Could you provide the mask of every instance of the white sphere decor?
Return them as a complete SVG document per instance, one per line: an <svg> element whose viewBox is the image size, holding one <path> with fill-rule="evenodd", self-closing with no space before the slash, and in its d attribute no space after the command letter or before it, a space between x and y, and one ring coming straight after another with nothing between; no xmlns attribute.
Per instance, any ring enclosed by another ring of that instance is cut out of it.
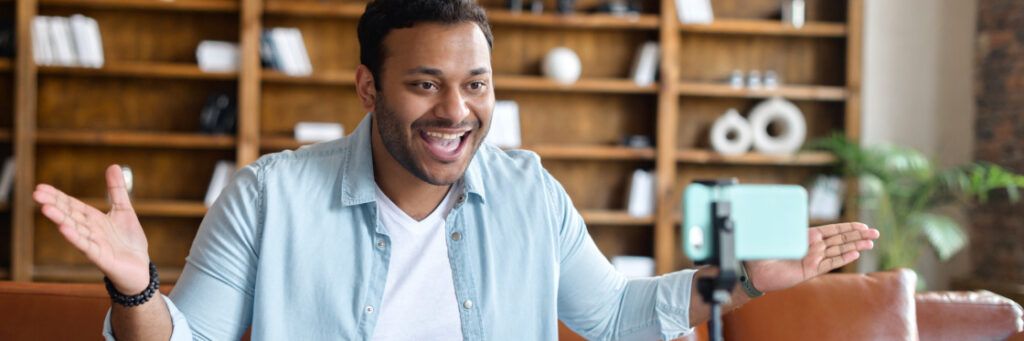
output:
<svg viewBox="0 0 1024 341"><path fill-rule="evenodd" d="M565 85L569 85L574 83L579 79L581 72L581 62L579 56L572 50L566 47L557 47L549 51L542 63L542 73L547 77L558 83Z"/></svg>

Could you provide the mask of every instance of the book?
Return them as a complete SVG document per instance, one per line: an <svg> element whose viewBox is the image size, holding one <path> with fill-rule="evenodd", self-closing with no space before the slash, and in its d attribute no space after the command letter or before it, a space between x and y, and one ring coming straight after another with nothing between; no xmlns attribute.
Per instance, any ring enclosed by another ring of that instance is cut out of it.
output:
<svg viewBox="0 0 1024 341"><path fill-rule="evenodd" d="M223 190L227 185L236 169L236 165L233 161L222 160L215 163L214 171L203 203L208 207L212 206Z"/></svg>
<svg viewBox="0 0 1024 341"><path fill-rule="evenodd" d="M69 18L63 17L49 17L50 42L53 47L54 55L56 64L62 66L75 66L78 64L72 37Z"/></svg>
<svg viewBox="0 0 1024 341"><path fill-rule="evenodd" d="M654 173L637 168L632 175L629 190L628 205L627 210L629 215L636 218L641 218L648 217L654 214L655 202Z"/></svg>
<svg viewBox="0 0 1024 341"><path fill-rule="evenodd" d="M196 52L196 57L198 65L201 71L208 72L230 72L238 70L240 61L240 51L238 43L223 41L203 40L198 46Z"/></svg>
<svg viewBox="0 0 1024 341"><path fill-rule="evenodd" d="M294 137L297 141L305 143L310 142L317 142L331 140L340 138L344 136L344 128L340 123L320 122L298 122L294 128Z"/></svg>
<svg viewBox="0 0 1024 341"><path fill-rule="evenodd" d="M304 40L300 30L297 28L289 28L290 37L296 53L297 53L297 59L299 67L299 72L304 75L312 75L312 66Z"/></svg>
<svg viewBox="0 0 1024 341"><path fill-rule="evenodd" d="M492 121L490 130L485 138L485 142L501 148L519 148L521 145L521 136L519 110L517 102L513 101L504 100L502 101L496 101L492 115Z"/></svg>
<svg viewBox="0 0 1024 341"><path fill-rule="evenodd" d="M656 78L660 59L660 47L657 41L648 41L641 45L638 49L636 54L631 72L632 78L637 86L648 86L653 84Z"/></svg>
<svg viewBox="0 0 1024 341"><path fill-rule="evenodd" d="M99 68L103 66L104 60L103 47L98 24L95 19L79 14L75 14L70 17L71 30L74 36L74 41L79 64L84 67Z"/></svg>
<svg viewBox="0 0 1024 341"><path fill-rule="evenodd" d="M46 66L55 64L53 62L52 50L49 37L50 36L49 21L48 17L44 16L38 16L32 19L32 32L33 56L37 65L42 65Z"/></svg>
<svg viewBox="0 0 1024 341"><path fill-rule="evenodd" d="M279 57L276 52L277 48L272 37L271 30L265 28L261 34L261 42L259 51L261 60L261 65L266 68L278 70L281 68L279 61Z"/></svg>
<svg viewBox="0 0 1024 341"><path fill-rule="evenodd" d="M298 56L294 49L296 48L291 42L288 31L283 28L273 28L271 31L271 35L274 42L275 52L278 57L278 61L280 66L279 70L286 74L293 76L298 76L302 75L299 69L298 63Z"/></svg>
<svg viewBox="0 0 1024 341"><path fill-rule="evenodd" d="M6 203L10 202L10 197L12 190L16 169L16 163L14 157L7 157L4 162L2 172L0 172L0 203Z"/></svg>
<svg viewBox="0 0 1024 341"><path fill-rule="evenodd" d="M677 15L681 23L686 24L712 24L714 17L710 0L676 0Z"/></svg>

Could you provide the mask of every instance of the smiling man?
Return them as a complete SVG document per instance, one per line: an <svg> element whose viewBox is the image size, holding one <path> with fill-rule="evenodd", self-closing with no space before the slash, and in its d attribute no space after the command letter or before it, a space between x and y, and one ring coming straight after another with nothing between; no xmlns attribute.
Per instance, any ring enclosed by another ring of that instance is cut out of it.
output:
<svg viewBox="0 0 1024 341"><path fill-rule="evenodd" d="M483 144L494 105L491 60L492 37L482 9L469 0L380 0L369 3L358 28L362 64L356 74L356 90L368 115L349 137L267 156L241 169L202 221L184 270L169 298L155 292L157 273L148 255L146 238L129 200L119 168L111 165L106 174L113 209L106 215L44 183L34 193L44 215L59 225L60 232L105 274L113 303L103 333L119 339L236 340L251 326L254 340L371 339L375 340L556 339L559 318L584 337L596 339L667 339L684 335L709 318L692 285L695 276L714 275L715 269L685 270L654 278L629 280L616 272L592 242L581 217L560 184L543 169L537 155L523 151L505 151ZM734 294L726 312L762 292L781 290L852 261L878 237L877 231L855 223L811 228L808 254L803 260L746 262L752 282Z"/></svg>

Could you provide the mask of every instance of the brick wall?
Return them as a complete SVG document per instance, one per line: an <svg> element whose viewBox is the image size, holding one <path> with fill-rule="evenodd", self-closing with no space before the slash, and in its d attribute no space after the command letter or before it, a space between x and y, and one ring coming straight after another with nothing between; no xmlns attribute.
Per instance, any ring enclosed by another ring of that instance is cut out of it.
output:
<svg viewBox="0 0 1024 341"><path fill-rule="evenodd" d="M1024 0L979 0L975 89L977 110L975 129L975 160L996 163L1019 173L1024 173ZM1024 284L1024 203L1010 204L1006 196L1001 194L993 197L989 204L975 208L971 213L971 250L974 275L978 280L1001 281Z"/></svg>

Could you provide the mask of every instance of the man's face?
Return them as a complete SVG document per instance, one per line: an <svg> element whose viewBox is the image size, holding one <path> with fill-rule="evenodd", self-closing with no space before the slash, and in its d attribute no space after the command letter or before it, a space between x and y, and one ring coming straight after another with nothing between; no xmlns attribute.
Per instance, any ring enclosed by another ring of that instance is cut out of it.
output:
<svg viewBox="0 0 1024 341"><path fill-rule="evenodd" d="M431 23L418 23L411 28L392 30L384 40L386 56L377 82L380 88L374 101L374 121L388 153L404 168L423 181L436 185L447 185L455 182L464 172L487 133L494 104L490 57L490 51L485 36L475 23L467 22L450 25Z"/></svg>

